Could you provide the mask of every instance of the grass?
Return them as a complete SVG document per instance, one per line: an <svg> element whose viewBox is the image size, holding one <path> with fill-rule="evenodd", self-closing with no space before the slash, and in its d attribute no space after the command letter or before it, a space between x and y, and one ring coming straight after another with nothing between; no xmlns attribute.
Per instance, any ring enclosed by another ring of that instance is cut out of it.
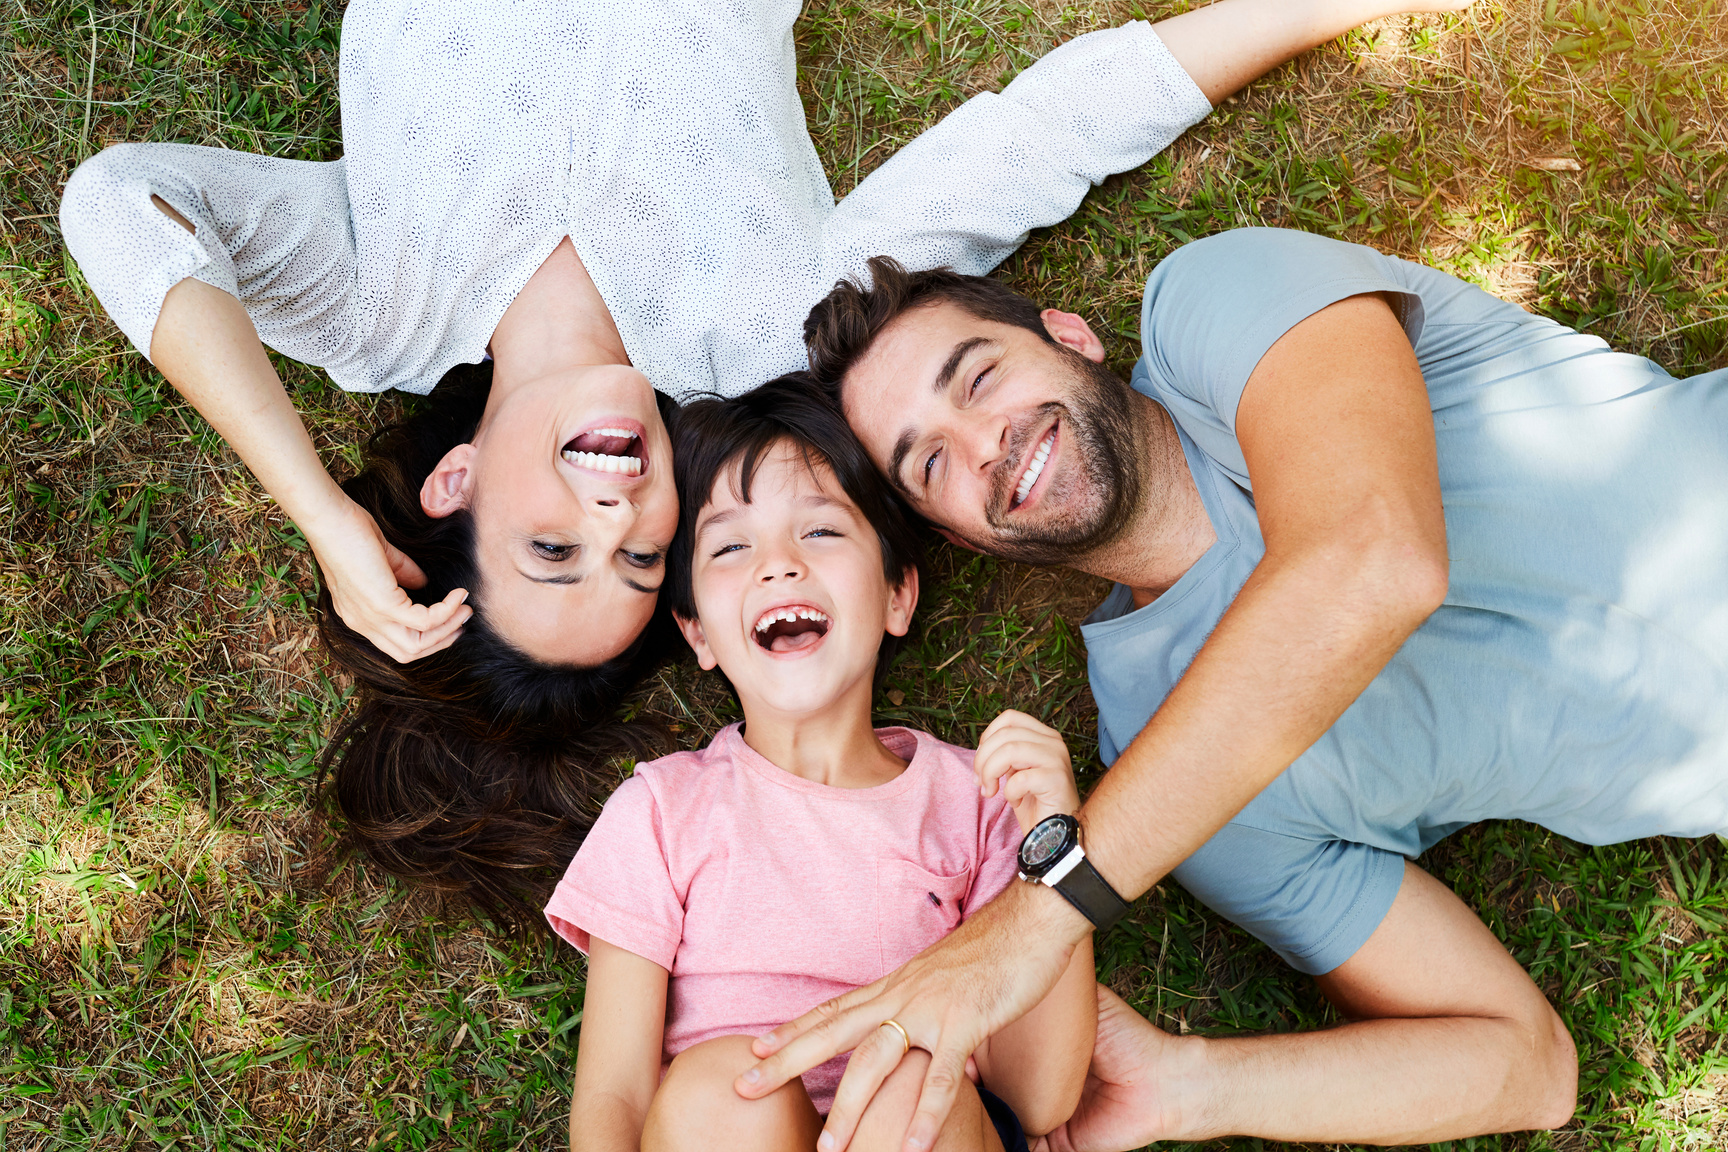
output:
<svg viewBox="0 0 1728 1152"><path fill-rule="evenodd" d="M0 822L0 1147L488 1148L560 1146L582 995L582 966L568 948L512 939L349 859L312 803L313 762L343 697L313 648L305 544L206 427L116 333L65 256L53 221L59 189L77 161L115 140L180 140L322 160L340 152L334 84L339 11L320 4L146 0L132 5L18 0L4 37L0 208ZM1139 172L1108 181L1067 225L1036 236L1004 269L1015 285L1097 321L1118 368L1132 362L1139 286L1155 261L1186 239L1240 224L1273 223L1339 235L1436 264L1686 374L1728 362L1728 9L1721 0L1483 0L1469 16L1390 19L1310 55L1256 85ZM1578 1117L1562 1133L1457 1142L1455 1149L1707 1148L1728 1146L1728 860L1716 842L1651 841L1588 849L1526 825L1494 823L1459 833L1424 861L1476 907L1547 991L1578 1038L1583 1073ZM923 126L1072 34L1174 5L812 0L799 26L810 125L841 194ZM898 670L883 712L965 742L1007 703L1042 711L1069 734L1082 762L1096 751L1076 620L1102 591L1093 581L945 553L923 614L929 625ZM1216 1033L1317 1026L1332 1018L1314 991L1256 944L1166 884L1101 946L1101 974L1168 1029ZM397 399L342 395L312 370L281 364L319 446L339 468ZM681 665L665 672L636 702L696 740L730 718L723 694Z"/></svg>

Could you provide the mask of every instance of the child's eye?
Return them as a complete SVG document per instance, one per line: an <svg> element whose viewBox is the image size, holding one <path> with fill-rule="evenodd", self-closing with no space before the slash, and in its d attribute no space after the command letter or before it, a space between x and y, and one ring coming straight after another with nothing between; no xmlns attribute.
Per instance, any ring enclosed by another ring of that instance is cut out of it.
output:
<svg viewBox="0 0 1728 1152"><path fill-rule="evenodd" d="M716 558L734 551L743 549L745 546L739 543L732 543L723 545L711 554L711 558Z"/></svg>
<svg viewBox="0 0 1728 1152"><path fill-rule="evenodd" d="M806 533L806 537L825 536L839 537L843 534L831 528L823 527L814 529Z"/></svg>

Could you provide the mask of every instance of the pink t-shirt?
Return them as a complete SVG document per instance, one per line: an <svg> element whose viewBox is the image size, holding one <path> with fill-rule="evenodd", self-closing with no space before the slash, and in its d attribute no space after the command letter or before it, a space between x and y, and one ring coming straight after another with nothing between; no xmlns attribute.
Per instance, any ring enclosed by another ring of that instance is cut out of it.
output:
<svg viewBox="0 0 1728 1152"><path fill-rule="evenodd" d="M875 981L933 943L1000 892L1014 876L1020 833L1014 814L999 798L979 798L971 752L903 727L877 730L886 747L910 763L897 779L869 789L845 789L813 783L774 766L746 744L735 725L720 732L706 748L641 764L610 798L544 911L559 935L586 952L591 934L663 966L671 973L663 1061L708 1038L736 1034L759 1034L834 996ZM805 1074L804 1083L819 1111L826 1113L847 1058L843 1055Z"/></svg>

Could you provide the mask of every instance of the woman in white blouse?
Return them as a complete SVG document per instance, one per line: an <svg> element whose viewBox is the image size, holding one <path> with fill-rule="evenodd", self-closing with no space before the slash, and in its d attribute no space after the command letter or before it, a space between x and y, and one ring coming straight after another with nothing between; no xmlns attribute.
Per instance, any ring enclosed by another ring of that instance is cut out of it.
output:
<svg viewBox="0 0 1728 1152"><path fill-rule="evenodd" d="M984 274L1036 228L1066 218L1094 182L1145 162L1232 90L1292 55L1393 9L1462 7L1460 0L1226 0L1153 26L1138 23L1077 38L1035 63L1001 92L974 97L835 202L804 125L791 38L798 0L516 0L352 0L343 22L340 85L345 158L316 164L184 145L119 145L85 162L68 183L60 217L69 248L112 318L236 451L312 544L327 588L326 641L368 688L371 712L348 731L377 777L437 746L447 760L479 755L447 733L491 747L607 712L645 663L643 646L677 513L660 397L738 393L804 363L800 329L809 306L872 255ZM326 473L263 348L327 369L345 390L429 392L450 373L428 411L375 443L367 471L344 490ZM499 795L475 803L559 806L559 799Z"/></svg>

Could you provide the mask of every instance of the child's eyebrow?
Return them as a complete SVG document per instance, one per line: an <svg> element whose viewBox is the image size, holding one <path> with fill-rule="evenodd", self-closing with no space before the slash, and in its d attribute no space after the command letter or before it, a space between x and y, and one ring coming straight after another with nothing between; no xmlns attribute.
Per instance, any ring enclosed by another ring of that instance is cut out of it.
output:
<svg viewBox="0 0 1728 1152"><path fill-rule="evenodd" d="M712 528L722 526L737 517L740 512L737 506L712 512L698 521L694 536L699 538Z"/></svg>

